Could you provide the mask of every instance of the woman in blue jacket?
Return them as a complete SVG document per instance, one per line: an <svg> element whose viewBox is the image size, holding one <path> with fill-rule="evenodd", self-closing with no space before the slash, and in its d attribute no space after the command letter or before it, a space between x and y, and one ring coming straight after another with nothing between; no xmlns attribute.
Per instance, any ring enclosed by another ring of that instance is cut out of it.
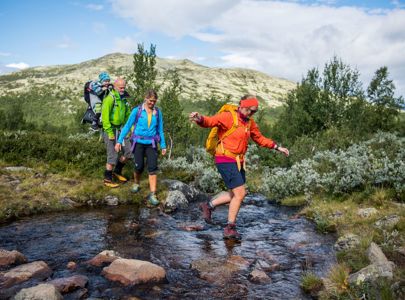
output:
<svg viewBox="0 0 405 300"><path fill-rule="evenodd" d="M131 189L134 193L140 191L140 181L141 175L144 169L144 159L146 155L146 158L149 176L149 181L150 193L148 197L148 202L153 205L158 205L159 201L156 196L157 184L157 179L158 163L157 165L158 151L157 146L160 145L162 155L166 155L166 146L163 129L163 119L161 111L155 106L158 98L157 93L153 90L149 90L146 94L143 103L137 107L133 109L129 118L122 130L114 149L119 152L124 139L134 125L134 132L131 139L135 165L135 182Z"/></svg>

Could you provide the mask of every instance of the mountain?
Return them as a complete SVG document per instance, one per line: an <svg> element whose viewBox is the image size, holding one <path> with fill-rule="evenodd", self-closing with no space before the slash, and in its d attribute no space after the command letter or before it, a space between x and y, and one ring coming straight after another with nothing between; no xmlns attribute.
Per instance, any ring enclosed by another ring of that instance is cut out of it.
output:
<svg viewBox="0 0 405 300"><path fill-rule="evenodd" d="M200 100L213 92L219 96L231 95L232 99L236 101L245 93L252 93L262 98L271 106L277 106L281 105L287 92L295 87L295 83L284 79L276 78L254 70L235 68L212 68L200 65L188 60L178 60L157 58L157 67L159 74L158 81L162 82L164 71L175 67L179 72L184 89L183 98L189 100ZM28 68L24 70L0 76L0 84L7 89L0 89L0 97L7 93L24 91L30 88L39 88L47 84L55 85L58 89L71 90L70 98L81 98L83 85L87 80L96 78L100 71L105 70L109 72L113 78L130 74L133 69L133 56L129 54L114 53L92 60L77 64Z"/></svg>

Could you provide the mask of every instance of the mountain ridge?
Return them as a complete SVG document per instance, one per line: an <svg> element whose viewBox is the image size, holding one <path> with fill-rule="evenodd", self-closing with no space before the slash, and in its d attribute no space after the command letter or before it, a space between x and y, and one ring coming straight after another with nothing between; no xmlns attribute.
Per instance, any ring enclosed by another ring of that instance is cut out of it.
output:
<svg viewBox="0 0 405 300"><path fill-rule="evenodd" d="M213 93L220 98L224 98L230 94L232 101L236 101L244 94L250 93L256 95L270 106L277 106L282 105L288 92L296 87L296 83L285 79L271 76L256 70L240 68L219 68L204 66L187 59L171 59L156 57L156 67L158 74L157 82L162 83L164 71L175 68L178 70L183 88L182 98L189 100L199 100ZM0 97L9 92L19 92L34 87L40 87L50 83L60 89L70 90L72 101L82 97L83 84L88 80L95 79L100 72L105 70L114 78L121 76L126 77L133 71L133 54L111 53L104 56L79 63L47 66L37 66L0 76L0 84L8 88L0 90Z"/></svg>

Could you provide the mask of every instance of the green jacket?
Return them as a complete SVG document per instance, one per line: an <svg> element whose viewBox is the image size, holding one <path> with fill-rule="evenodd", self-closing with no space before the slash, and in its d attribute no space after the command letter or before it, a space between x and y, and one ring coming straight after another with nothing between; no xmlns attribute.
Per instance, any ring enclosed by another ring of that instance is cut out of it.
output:
<svg viewBox="0 0 405 300"><path fill-rule="evenodd" d="M118 92L113 90L103 99L102 108L102 118L103 130L107 133L109 138L112 139L115 137L115 129L119 129L125 124L128 119L130 115L130 109L129 105L126 100L121 98Z"/></svg>

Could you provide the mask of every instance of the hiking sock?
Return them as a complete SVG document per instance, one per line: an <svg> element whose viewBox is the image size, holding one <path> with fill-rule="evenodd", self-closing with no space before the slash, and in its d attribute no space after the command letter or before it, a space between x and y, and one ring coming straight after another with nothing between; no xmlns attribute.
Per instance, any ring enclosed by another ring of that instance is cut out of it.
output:
<svg viewBox="0 0 405 300"><path fill-rule="evenodd" d="M111 181L112 181L112 170L105 170L104 177L104 179Z"/></svg>
<svg viewBox="0 0 405 300"><path fill-rule="evenodd" d="M125 166L125 164L118 160L118 161L114 169L114 173L121 175L123 167Z"/></svg>

